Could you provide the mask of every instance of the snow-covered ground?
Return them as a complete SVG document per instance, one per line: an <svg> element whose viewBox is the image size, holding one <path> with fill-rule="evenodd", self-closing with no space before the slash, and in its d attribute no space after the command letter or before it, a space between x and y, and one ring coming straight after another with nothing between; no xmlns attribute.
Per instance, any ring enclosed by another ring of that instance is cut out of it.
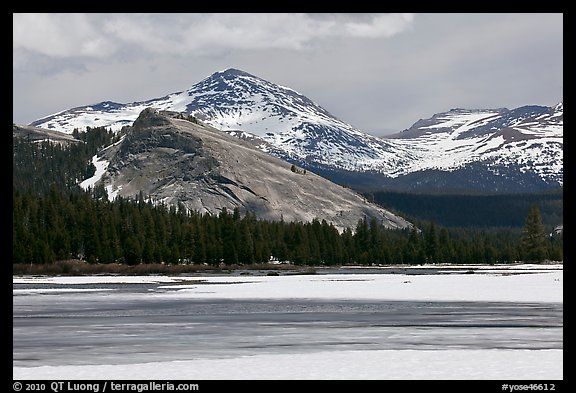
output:
<svg viewBox="0 0 576 393"><path fill-rule="evenodd" d="M13 284L47 284L45 288L13 289L14 295L42 296L46 294L66 293L78 285L77 292L98 290L98 284L123 283L158 283L157 290L141 296L170 297L177 299L299 299L393 301L492 301L534 303L563 303L563 265L514 265L507 267L447 267L438 274L407 274L369 273L333 274L267 276L226 276L220 275L174 276L13 277ZM173 360L122 364L63 365L32 367L12 367L14 379L210 379L382 379L420 379L467 380L471 379L558 380L563 379L563 349L451 349L444 350L349 350L296 353L266 353L218 359ZM79 284L91 284L88 289Z"/></svg>
<svg viewBox="0 0 576 393"><path fill-rule="evenodd" d="M61 380L65 379L128 380L182 380L388 380L563 380L563 350L518 350L492 349L488 350L389 350L321 352L306 354L267 354L225 359L205 359L182 361L140 363L117 365L48 366L13 369L13 380L34 379Z"/></svg>

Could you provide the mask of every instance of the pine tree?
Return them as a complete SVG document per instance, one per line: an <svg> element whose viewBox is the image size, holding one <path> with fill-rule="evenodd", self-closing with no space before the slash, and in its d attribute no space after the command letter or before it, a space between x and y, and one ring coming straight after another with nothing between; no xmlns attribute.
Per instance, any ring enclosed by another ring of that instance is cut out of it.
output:
<svg viewBox="0 0 576 393"><path fill-rule="evenodd" d="M239 240L238 249L238 261L243 264L251 264L255 262L254 251L254 243L252 234L250 230L249 223L245 220L241 220L240 227L238 231Z"/></svg>
<svg viewBox="0 0 576 393"><path fill-rule="evenodd" d="M532 205L528 213L522 233L522 243L525 260L529 262L540 262L547 258L547 241L544 227L541 219L540 210L537 205Z"/></svg>
<svg viewBox="0 0 576 393"><path fill-rule="evenodd" d="M436 225L432 222L430 222L424 235L424 244L427 260L429 262L434 263L438 262L439 241L436 229Z"/></svg>

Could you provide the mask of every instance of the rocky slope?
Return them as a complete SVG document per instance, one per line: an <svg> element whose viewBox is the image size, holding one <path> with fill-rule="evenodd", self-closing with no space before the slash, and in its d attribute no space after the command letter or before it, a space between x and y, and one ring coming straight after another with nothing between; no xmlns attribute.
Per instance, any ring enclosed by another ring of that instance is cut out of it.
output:
<svg viewBox="0 0 576 393"><path fill-rule="evenodd" d="M34 142L49 141L66 145L76 143L80 143L80 141L69 134L63 133L58 131L50 130L38 127L30 126L19 125L13 124L13 138L23 138Z"/></svg>
<svg viewBox="0 0 576 393"><path fill-rule="evenodd" d="M223 208L231 210L238 207L241 213L253 212L259 219L309 222L314 219L325 220L342 230L347 227L354 228L359 220L365 217L375 218L390 228L404 228L410 226L407 221L366 200L354 191L335 184L309 171L293 166L289 163L256 149L252 145L204 124L191 117L146 108L126 132L121 141L101 151L93 161L97 169L96 176L81 183L84 188L94 187L101 183L108 192L108 197L122 196L136 198L139 194L155 203L180 204L191 210L216 214Z"/></svg>

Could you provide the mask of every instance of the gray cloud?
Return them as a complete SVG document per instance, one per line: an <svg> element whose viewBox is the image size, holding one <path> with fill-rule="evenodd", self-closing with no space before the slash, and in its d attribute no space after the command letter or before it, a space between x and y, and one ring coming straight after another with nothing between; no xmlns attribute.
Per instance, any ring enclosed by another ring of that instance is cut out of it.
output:
<svg viewBox="0 0 576 393"><path fill-rule="evenodd" d="M13 14L13 50L23 49L47 56L62 57L106 57L117 50L117 45L114 41L114 37L103 34L95 16L88 14L41 14L26 13L22 14Z"/></svg>
<svg viewBox="0 0 576 393"><path fill-rule="evenodd" d="M369 38L390 37L409 28L413 19L413 14L389 14L360 16L332 14L253 14L222 14L13 14L14 25L13 48L26 50L49 56L107 58L124 50L126 46L134 46L147 53L181 55L193 53L206 54L232 49L249 50L284 49L300 50L307 48L315 41L336 37L365 37Z"/></svg>

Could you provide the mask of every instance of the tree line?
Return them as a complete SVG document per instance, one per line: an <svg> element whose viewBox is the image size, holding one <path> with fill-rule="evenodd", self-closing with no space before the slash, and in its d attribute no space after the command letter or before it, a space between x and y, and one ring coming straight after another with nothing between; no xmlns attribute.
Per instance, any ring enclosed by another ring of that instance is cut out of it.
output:
<svg viewBox="0 0 576 393"><path fill-rule="evenodd" d="M436 224L448 227L481 227L485 228L496 227L523 227L527 213L532 205L539 205L542 221L549 229L563 222L563 191L561 187L557 189L530 193L482 194L474 193L466 194L434 193L436 194L417 192L401 192L386 190L378 190L364 191L364 195L370 200L401 214L408 219L413 218L435 222Z"/></svg>
<svg viewBox="0 0 576 393"><path fill-rule="evenodd" d="M85 132L79 132L76 128L72 135L77 139L79 143L62 144L47 140L39 142L33 142L25 138L13 137L13 189L34 193L47 193L54 186L62 190L76 190L81 181L92 176L96 169L90 160L99 149L117 141L119 137L104 127L87 128Z"/></svg>
<svg viewBox="0 0 576 393"><path fill-rule="evenodd" d="M314 220L309 223L259 220L251 213L242 214L238 208L230 211L223 208L217 216L188 211L182 206L153 205L141 196L135 200L117 197L113 202L97 190L86 192L75 185L90 174L90 159L100 146L113 142L113 135L100 129L89 129L87 133L99 133L103 138L83 137L96 142L57 147L14 139L13 221L13 263L48 263L69 259L81 259L91 263L116 263L135 264L156 263L179 264L247 264L268 262L272 260L287 261L300 265L382 264L463 263L501 263L517 261L562 260L562 236L548 236L544 231L537 208L532 214L530 223L523 232L513 228L483 229L441 227L430 221L417 222L414 228L402 230L386 229L375 220L361 219L356 226L340 232L327 221ZM77 169L64 169L65 176L60 175L60 169L69 166ZM30 168L30 156L37 160Z"/></svg>

